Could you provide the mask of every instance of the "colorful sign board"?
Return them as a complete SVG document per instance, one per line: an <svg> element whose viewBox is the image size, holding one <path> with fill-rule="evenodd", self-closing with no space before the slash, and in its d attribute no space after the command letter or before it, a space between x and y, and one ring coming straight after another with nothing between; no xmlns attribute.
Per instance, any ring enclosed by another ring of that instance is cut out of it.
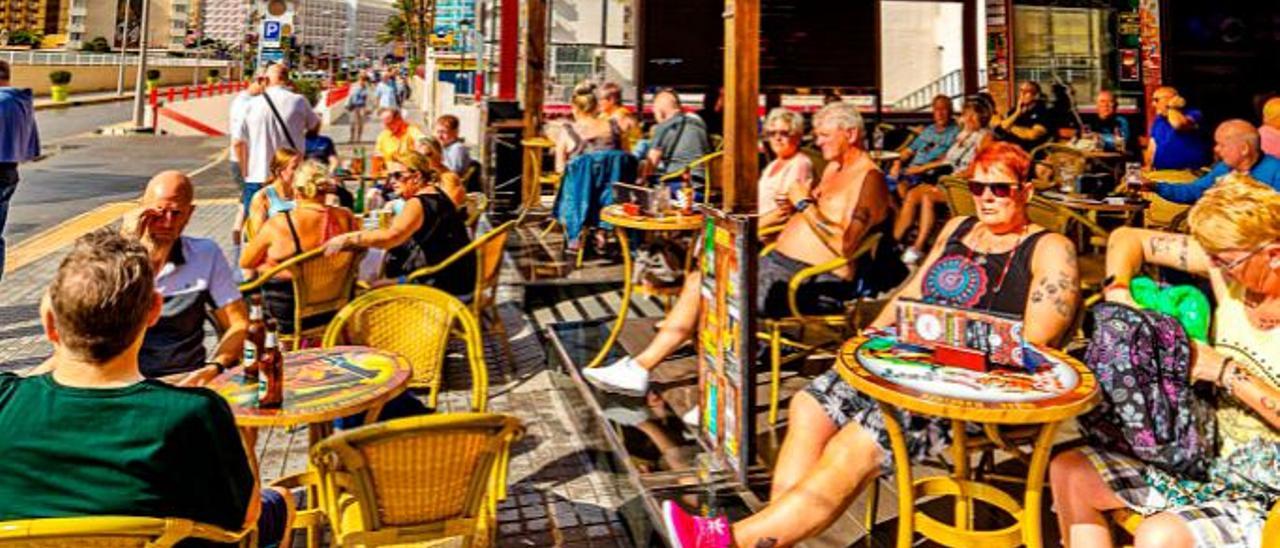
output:
<svg viewBox="0 0 1280 548"><path fill-rule="evenodd" d="M759 290L756 272L759 248L755 216L728 214L720 210L704 207L705 229L702 238L694 243L701 246L700 270L702 275L697 341L701 419L700 436L703 445L744 484L748 470L754 462L756 357L755 294Z"/></svg>

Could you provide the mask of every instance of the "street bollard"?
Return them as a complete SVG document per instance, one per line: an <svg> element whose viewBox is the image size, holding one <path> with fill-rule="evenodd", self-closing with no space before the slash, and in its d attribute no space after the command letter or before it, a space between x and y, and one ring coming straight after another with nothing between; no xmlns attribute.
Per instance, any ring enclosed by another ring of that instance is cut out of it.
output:
<svg viewBox="0 0 1280 548"><path fill-rule="evenodd" d="M189 99L190 97L190 87L188 86L184 86L183 88L182 95L182 99L185 101Z"/></svg>
<svg viewBox="0 0 1280 548"><path fill-rule="evenodd" d="M174 102L175 94L175 90L173 87L169 87L166 92L167 98L167 102L171 103Z"/></svg>
<svg viewBox="0 0 1280 548"><path fill-rule="evenodd" d="M153 107L157 104L158 100L158 89L152 89L150 93L149 102Z"/></svg>

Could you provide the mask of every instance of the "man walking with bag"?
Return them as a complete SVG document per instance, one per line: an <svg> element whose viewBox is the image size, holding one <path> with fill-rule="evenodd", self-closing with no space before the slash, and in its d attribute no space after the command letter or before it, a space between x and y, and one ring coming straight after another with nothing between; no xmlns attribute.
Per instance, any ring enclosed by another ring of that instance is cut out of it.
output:
<svg viewBox="0 0 1280 548"><path fill-rule="evenodd" d="M0 276L3 276L4 266L5 242L3 238L3 230L6 223L10 201L16 189L19 179L17 164L31 160L39 156L39 139L34 114L32 90L26 88L20 89L9 86L10 68L7 62L0 60Z"/></svg>
<svg viewBox="0 0 1280 548"><path fill-rule="evenodd" d="M287 68L282 64L275 64L266 69L267 86L263 93L252 99L232 130L245 182L242 194L242 205L245 212L253 197L270 178L270 162L279 148L290 148L300 154L304 152L306 130L320 126L321 120L304 97L289 90Z"/></svg>

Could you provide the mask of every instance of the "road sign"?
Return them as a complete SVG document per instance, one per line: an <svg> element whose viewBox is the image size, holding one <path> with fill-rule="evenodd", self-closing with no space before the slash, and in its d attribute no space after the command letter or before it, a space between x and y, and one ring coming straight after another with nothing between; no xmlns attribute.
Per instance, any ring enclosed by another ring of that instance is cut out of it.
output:
<svg viewBox="0 0 1280 548"><path fill-rule="evenodd" d="M262 38L261 42L264 47L279 47L282 35L283 25L281 21L273 20L263 21Z"/></svg>

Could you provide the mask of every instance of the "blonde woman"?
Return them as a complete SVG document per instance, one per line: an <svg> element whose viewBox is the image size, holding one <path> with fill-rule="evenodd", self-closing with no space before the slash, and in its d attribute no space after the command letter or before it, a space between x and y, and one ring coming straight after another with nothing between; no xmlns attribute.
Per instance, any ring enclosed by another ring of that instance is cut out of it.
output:
<svg viewBox="0 0 1280 548"><path fill-rule="evenodd" d="M442 193L446 195L459 207L463 206L466 200L466 190L459 175L448 169L444 162L443 148L438 140L433 137L421 137L417 143L416 150L425 157L431 169L436 172L436 184Z"/></svg>
<svg viewBox="0 0 1280 548"><path fill-rule="evenodd" d="M1113 280L1104 291L1108 300L1133 304L1126 284L1146 263L1208 277L1216 300L1213 344L1194 343L1190 373L1194 381L1217 385L1220 395L1217 419L1221 446L1206 483L1178 477L1162 470L1100 448L1088 447L1063 453L1051 462L1050 478L1060 526L1068 546L1112 546L1105 512L1125 507L1146 516L1135 533L1135 546L1185 547L1196 546L1259 546L1267 510L1280 499L1280 324L1280 194L1244 175L1229 175L1206 193L1189 213L1191 236L1123 227L1112 234L1107 251L1107 271Z"/></svg>
<svg viewBox="0 0 1280 548"><path fill-rule="evenodd" d="M582 154L604 150L620 150L622 145L622 131L616 119L601 119L596 116L600 106L593 87L580 85L571 100L573 121L564 124L556 142L555 157L557 172L563 173L570 160Z"/></svg>
<svg viewBox="0 0 1280 548"><path fill-rule="evenodd" d="M246 279L251 279L258 274L302 253L318 248L331 238L355 229L358 225L354 216L348 209L326 205L326 195L334 190L335 184L328 179L327 167L315 161L306 161L292 177L291 194L297 200L294 207L268 219L242 252L240 263ZM265 301L268 313L278 321L284 333L294 332L293 317L293 297L290 273L282 272L264 286Z"/></svg>
<svg viewBox="0 0 1280 548"><path fill-rule="evenodd" d="M301 165L303 159L302 154L290 148L281 148L276 151L269 167L270 181L254 195L250 202L248 216L246 222L246 235L250 240L269 218L294 208L293 181L295 170Z"/></svg>

